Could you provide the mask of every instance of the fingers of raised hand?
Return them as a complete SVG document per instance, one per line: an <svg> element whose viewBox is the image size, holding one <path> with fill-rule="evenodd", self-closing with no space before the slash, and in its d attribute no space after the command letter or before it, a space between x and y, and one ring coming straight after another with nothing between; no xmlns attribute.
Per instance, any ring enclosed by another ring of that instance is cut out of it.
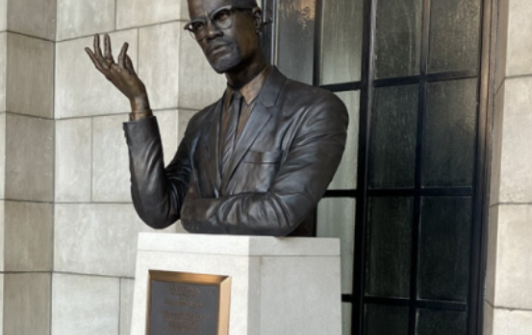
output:
<svg viewBox="0 0 532 335"><path fill-rule="evenodd" d="M126 68L125 59L127 55L128 45L128 43L124 43L123 47L122 48L118 57L118 65L122 68Z"/></svg>
<svg viewBox="0 0 532 335"><path fill-rule="evenodd" d="M117 59L117 63L115 63L112 56L111 43L109 36L105 35L104 40L105 58L100 48L99 36L95 34L94 41L94 51L87 47L85 50L96 68L112 83L124 94L129 97L133 96L135 92L144 90L144 87L142 83L138 78L135 72L131 59L127 53L129 45L125 42Z"/></svg>
<svg viewBox="0 0 532 335"><path fill-rule="evenodd" d="M94 37L94 46L93 44L94 52L88 48L85 49L92 61L96 68L105 75L108 76L113 70L118 68L117 64L114 61L112 53L111 42L109 35L107 34L104 35L104 47L105 57L102 53L100 45L100 37L97 33ZM123 53L127 52L127 47L125 47L125 51L123 47ZM125 68L122 64L120 67Z"/></svg>
<svg viewBox="0 0 532 335"><path fill-rule="evenodd" d="M96 55L91 49L87 47L85 50L88 55L96 68L100 71L103 72L103 69L100 63L100 61Z"/></svg>
<svg viewBox="0 0 532 335"><path fill-rule="evenodd" d="M103 56L101 51L99 35L97 33L94 37L93 44L93 51L89 48L85 48L85 50L91 59L94 65L100 72L105 73L105 70L109 68L109 64Z"/></svg>
<svg viewBox="0 0 532 335"><path fill-rule="evenodd" d="M115 62L114 61L112 53L111 43L110 38L108 34L105 34L104 37L105 58L106 62L107 62L111 64Z"/></svg>
<svg viewBox="0 0 532 335"><path fill-rule="evenodd" d="M95 34L93 42L94 54L96 57L96 58L100 60L103 59L103 58L100 46L100 38L98 34Z"/></svg>
<svg viewBox="0 0 532 335"><path fill-rule="evenodd" d="M125 66L128 71L132 74L136 74L133 64L130 57L127 55L126 54L125 61Z"/></svg>

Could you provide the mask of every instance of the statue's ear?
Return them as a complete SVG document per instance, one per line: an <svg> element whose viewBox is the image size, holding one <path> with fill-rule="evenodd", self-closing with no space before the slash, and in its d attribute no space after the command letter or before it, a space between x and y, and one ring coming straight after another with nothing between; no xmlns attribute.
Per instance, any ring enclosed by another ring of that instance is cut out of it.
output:
<svg viewBox="0 0 532 335"><path fill-rule="evenodd" d="M257 33L261 33L262 32L263 22L262 11L261 9L257 7L258 8L254 8L252 12L253 20L254 27Z"/></svg>

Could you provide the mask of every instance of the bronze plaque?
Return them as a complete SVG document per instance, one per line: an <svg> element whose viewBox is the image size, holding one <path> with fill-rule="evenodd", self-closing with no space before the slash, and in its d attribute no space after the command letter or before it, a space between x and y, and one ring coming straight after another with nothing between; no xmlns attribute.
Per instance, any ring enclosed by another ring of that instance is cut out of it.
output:
<svg viewBox="0 0 532 335"><path fill-rule="evenodd" d="M228 335L231 279L227 276L149 270L148 288L147 335Z"/></svg>

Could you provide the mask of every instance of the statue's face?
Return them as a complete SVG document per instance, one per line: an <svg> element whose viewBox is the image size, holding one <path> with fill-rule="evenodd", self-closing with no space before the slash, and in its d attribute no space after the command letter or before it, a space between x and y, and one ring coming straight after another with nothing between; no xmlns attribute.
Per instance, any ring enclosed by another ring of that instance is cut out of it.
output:
<svg viewBox="0 0 532 335"><path fill-rule="evenodd" d="M191 22L198 20L208 23L205 26L205 37L199 40L198 43L202 49L208 61L216 72L221 73L237 71L246 68L252 62L259 50L258 36L257 31L254 25L252 10L236 10L230 11L230 17L231 23L230 28L220 29L211 21L213 13L217 13L220 8L233 5L231 0L189 0L189 11Z"/></svg>

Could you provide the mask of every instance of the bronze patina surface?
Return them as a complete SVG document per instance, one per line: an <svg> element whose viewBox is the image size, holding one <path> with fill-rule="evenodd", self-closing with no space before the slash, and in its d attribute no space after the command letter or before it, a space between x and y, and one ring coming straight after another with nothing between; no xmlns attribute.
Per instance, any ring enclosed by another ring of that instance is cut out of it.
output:
<svg viewBox="0 0 532 335"><path fill-rule="evenodd" d="M333 177L340 162L345 145L348 117L345 105L330 92L288 79L264 59L260 44L260 36L263 25L262 12L255 0L188 0L190 21L185 27L196 40L214 70L226 75L228 88L218 101L197 113L189 123L184 137L172 161L165 168L157 119L152 114L146 89L136 73L127 52L128 44L124 44L116 61L112 55L110 38L105 34L103 53L100 48L99 36L94 37L94 50L86 49L96 68L129 99L131 106L130 122L123 124L129 149L131 180L131 192L135 209L144 222L155 228L165 228L180 219L185 229L194 233L261 235L286 236L312 236L312 228L308 225L319 201Z"/></svg>

